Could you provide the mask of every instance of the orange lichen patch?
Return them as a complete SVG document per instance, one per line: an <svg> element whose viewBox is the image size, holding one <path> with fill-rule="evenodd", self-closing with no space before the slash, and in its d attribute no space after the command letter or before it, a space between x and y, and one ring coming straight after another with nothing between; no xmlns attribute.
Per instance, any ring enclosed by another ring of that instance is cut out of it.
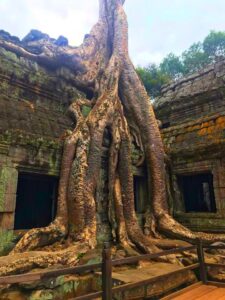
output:
<svg viewBox="0 0 225 300"><path fill-rule="evenodd" d="M212 120L206 123L208 123L208 126L214 126L215 122L215 120Z"/></svg>
<svg viewBox="0 0 225 300"><path fill-rule="evenodd" d="M216 118L215 122L206 122L202 123L201 128L203 128L198 131L198 135L201 136L207 135L209 138L215 138L215 136L221 136L223 132L225 129L225 117L223 116ZM211 136L212 134L212 137Z"/></svg>
<svg viewBox="0 0 225 300"><path fill-rule="evenodd" d="M203 122L200 127L202 128L206 128L214 125L214 121L210 120L212 121Z"/></svg>
<svg viewBox="0 0 225 300"><path fill-rule="evenodd" d="M220 116L222 117L218 117L216 120L216 124L221 126L225 128L225 116Z"/></svg>
<svg viewBox="0 0 225 300"><path fill-rule="evenodd" d="M203 135L207 135L207 128L203 128L198 131L198 135L203 136Z"/></svg>
<svg viewBox="0 0 225 300"><path fill-rule="evenodd" d="M201 145L205 145L205 147L212 144L217 145L225 143L225 116L217 116L210 120L204 121L200 123L196 124L191 124L182 128L178 132L177 127L171 128L170 132L165 132L162 134L166 151L180 147L180 148L187 147L187 145L194 145L198 148ZM171 144L171 139L173 141Z"/></svg>
<svg viewBox="0 0 225 300"><path fill-rule="evenodd" d="M208 123L210 122L204 122L202 123L201 124L201 128L204 128L209 126L209 124Z"/></svg>

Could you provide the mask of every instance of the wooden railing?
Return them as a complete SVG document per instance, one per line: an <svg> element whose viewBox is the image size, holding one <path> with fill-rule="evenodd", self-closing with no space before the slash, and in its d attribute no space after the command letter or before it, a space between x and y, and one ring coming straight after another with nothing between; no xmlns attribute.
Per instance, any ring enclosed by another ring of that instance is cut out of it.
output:
<svg viewBox="0 0 225 300"><path fill-rule="evenodd" d="M204 284L211 283L207 278L207 267L212 266L225 267L225 265L219 264L205 263L203 248L216 249L225 249L225 246L204 246L200 240L197 245L166 250L158 253L135 256L122 259L111 260L111 250L109 244L105 243L102 255L102 262L100 263L66 268L50 271L37 272L33 273L0 277L0 285L5 284L9 284L27 282L46 279L63 275L72 274L82 274L82 273L100 270L102 271L102 291L96 292L70 299L71 300L87 300L102 297L103 300L112 300L113 294L144 286L163 278L168 277L168 275L172 275L199 268L200 270L200 279ZM116 266L138 263L139 261L155 259L167 256L167 255L180 253L186 251L192 251L197 250L198 262L193 264L171 272L140 281L120 285L113 287L112 284L112 268Z"/></svg>
<svg viewBox="0 0 225 300"><path fill-rule="evenodd" d="M205 260L204 249L208 249L215 250L224 249L225 251L225 245L203 245L201 239L199 242L199 250L198 257L200 265L200 277L201 281L205 284L218 284L222 286L225 286L225 283L216 281L208 280L208 273L207 271L208 267L216 267L225 268L225 264L217 263L206 263Z"/></svg>

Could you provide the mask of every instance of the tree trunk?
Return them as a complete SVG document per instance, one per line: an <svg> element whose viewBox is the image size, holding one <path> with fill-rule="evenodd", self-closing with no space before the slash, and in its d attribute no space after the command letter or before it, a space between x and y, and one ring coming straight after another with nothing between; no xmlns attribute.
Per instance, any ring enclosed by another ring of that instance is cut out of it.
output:
<svg viewBox="0 0 225 300"><path fill-rule="evenodd" d="M74 84L83 90L92 91L94 97L90 100L82 99L73 103L70 108L71 113L76 121L76 126L71 134L65 141L60 177L57 212L56 218L48 227L29 230L18 243L10 255L6 264L4 258L0 258L0 274L8 274L27 271L35 266L44 267L58 263L67 264L74 264L78 261L74 256L74 251L87 251L97 246L96 191L101 165L103 135L106 128L110 131L111 137L108 174L108 219L112 229L115 243L122 245L129 253L139 250L146 253L158 252L160 248L168 248L180 246L182 241L162 239L157 239L153 236L145 236L139 225L134 206L134 195L131 150L131 133L134 129L136 137L143 149L149 184L152 188L152 196L148 200L152 215L156 224L156 229L166 235L191 242L200 237L206 242L213 240L225 240L225 235L213 235L202 233L194 233L176 222L169 214L167 199L164 153L164 149L159 129L149 97L130 60L128 53L128 26L122 0L100 0L100 15L99 20L81 46L77 48L68 47L61 50L57 48L52 52L36 55L28 52L21 47L0 41L0 45L16 53L45 65L53 64L58 65L66 63L74 72ZM91 110L86 119L81 113L81 108L83 104L90 106ZM37 253L34 249L40 250L37 260Z"/></svg>

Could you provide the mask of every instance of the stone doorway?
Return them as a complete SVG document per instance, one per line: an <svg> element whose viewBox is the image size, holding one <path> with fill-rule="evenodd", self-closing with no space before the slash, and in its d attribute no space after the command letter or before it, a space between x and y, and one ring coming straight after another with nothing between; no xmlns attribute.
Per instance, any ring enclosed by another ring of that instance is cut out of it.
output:
<svg viewBox="0 0 225 300"><path fill-rule="evenodd" d="M50 222L54 219L56 211L56 201L57 195L58 179L52 176L32 174L28 173L19 173L18 179L17 192L16 205L14 230L24 229L28 229L47 226Z"/></svg>

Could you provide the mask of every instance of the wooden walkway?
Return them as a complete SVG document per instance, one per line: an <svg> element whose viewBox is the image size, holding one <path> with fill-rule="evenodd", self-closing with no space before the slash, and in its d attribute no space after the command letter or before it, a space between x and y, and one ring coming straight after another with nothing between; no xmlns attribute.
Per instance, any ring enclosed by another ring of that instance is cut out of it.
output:
<svg viewBox="0 0 225 300"><path fill-rule="evenodd" d="M112 300L115 293L121 293L128 292L129 290L141 288L144 292L145 298L148 296L149 290L144 287L152 285L152 289L156 287L155 282L162 281L169 276L173 279L175 275L181 275L182 279L184 279L184 273L192 270L199 269L199 277L201 281L165 297L160 298L164 300L211 300L225 300L225 283L209 281L207 271L207 267L214 267L225 268L225 263L209 263L204 261L204 249L225 249L225 245L203 245L201 240L198 240L197 244L195 245L167 250L158 253L148 254L112 260L110 244L106 243L102 253L102 262L95 264L70 267L48 271L37 272L15 275L11 275L0 277L0 285L7 284L11 284L44 280L59 276L71 274L82 274L88 272L95 272L101 270L102 286L102 291L94 292L80 296L78 295L70 300L82 300L99 299L100 296L104 300ZM138 274L141 272L135 272L135 276L131 278L130 274L121 274L118 270L115 273L115 267L127 265L135 265L140 261L145 261L145 267L149 261L164 256L185 252L186 251L197 251L198 262L192 264L184 267L177 267L174 265L170 265L172 269L165 273L164 266L158 267L154 270L146 270L145 274ZM112 285L112 281L113 277L117 277L118 285ZM166 286L164 281L163 290L166 294ZM170 290L174 290L175 287L170 286ZM124 275L128 276L128 280L125 280ZM185 283L188 284L188 283L185 279Z"/></svg>
<svg viewBox="0 0 225 300"><path fill-rule="evenodd" d="M216 286L212 285L204 285L200 283L197 283L184 289L162 298L161 300L225 300L225 288L223 287Z"/></svg>

